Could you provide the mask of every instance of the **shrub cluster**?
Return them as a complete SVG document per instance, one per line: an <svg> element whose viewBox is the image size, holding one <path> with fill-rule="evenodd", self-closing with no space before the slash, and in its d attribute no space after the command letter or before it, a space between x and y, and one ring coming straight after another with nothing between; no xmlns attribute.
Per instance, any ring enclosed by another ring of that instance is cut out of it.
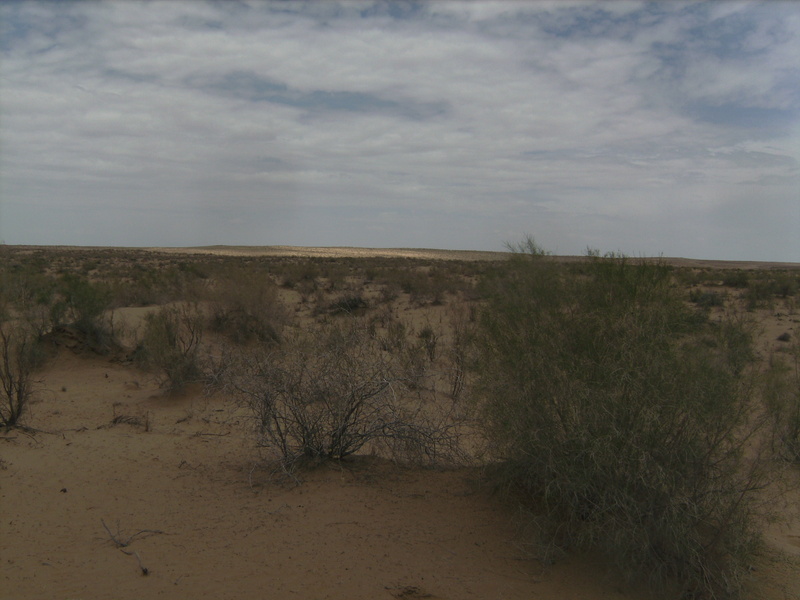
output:
<svg viewBox="0 0 800 600"><path fill-rule="evenodd" d="M278 297L277 287L267 274L259 270L229 269L225 275L218 279L210 293L211 318L211 330L224 334L233 342L239 344L248 343L253 341L278 343L281 337L280 330L287 317Z"/></svg>
<svg viewBox="0 0 800 600"><path fill-rule="evenodd" d="M34 371L42 360L41 351L34 336L18 324L10 323L0 323L0 426L11 427L19 425L28 405L33 392L34 378Z"/></svg>
<svg viewBox="0 0 800 600"><path fill-rule="evenodd" d="M501 482L520 493L553 544L597 547L607 552L623 571L633 576L646 572L655 582L678 581L687 592L724 595L735 592L746 570L751 551L757 546L755 492L764 482L761 462L745 459L745 450L753 438L750 390L745 377L750 340L737 324L721 326L706 322L682 302L671 285L670 269L663 264L631 262L620 256L595 257L575 271L553 262L531 241L493 282L490 300L480 322L480 392L483 420L493 456L501 462Z"/></svg>
<svg viewBox="0 0 800 600"><path fill-rule="evenodd" d="M156 312L147 315L144 332L134 354L135 361L139 366L159 373L161 377L161 385L172 391L180 391L189 383L199 381L202 375L199 357L200 345L203 337L204 317L194 305L165 306Z"/></svg>

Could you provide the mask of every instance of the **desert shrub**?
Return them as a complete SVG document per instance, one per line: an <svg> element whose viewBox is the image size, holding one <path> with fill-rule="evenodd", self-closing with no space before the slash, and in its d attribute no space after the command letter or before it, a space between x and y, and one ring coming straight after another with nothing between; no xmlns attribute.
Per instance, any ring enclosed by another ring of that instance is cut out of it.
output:
<svg viewBox="0 0 800 600"><path fill-rule="evenodd" d="M222 333L236 343L247 343L253 341L279 343L281 338L281 329L287 320L287 314L278 296L277 286L266 274L256 271L233 270L219 280L211 293L211 327L213 331Z"/></svg>
<svg viewBox="0 0 800 600"><path fill-rule="evenodd" d="M18 425L26 410L33 392L34 380L34 370L41 363L42 353L35 336L18 323L2 323L0 329L0 426L9 427Z"/></svg>
<svg viewBox="0 0 800 600"><path fill-rule="evenodd" d="M763 462L744 457L753 439L750 388L740 355L750 337L733 322L723 327L699 318L696 312L686 307L671 284L670 269L661 263L633 263L622 256L593 257L577 271L552 261L531 241L491 282L488 303L480 321L478 394L486 433L502 484L520 494L553 545L600 548L631 578L646 573L653 583L676 582L688 593L719 598L736 593L757 543L757 490L764 480Z"/></svg>
<svg viewBox="0 0 800 600"><path fill-rule="evenodd" d="M382 304L390 304L398 298L400 294L400 287L396 284L383 284L380 288L379 297L378 302Z"/></svg>
<svg viewBox="0 0 800 600"><path fill-rule="evenodd" d="M720 307L724 306L725 300L723 295L718 292L712 291L707 291L699 289L692 289L689 293L689 300L701 308L705 308Z"/></svg>
<svg viewBox="0 0 800 600"><path fill-rule="evenodd" d="M351 315L368 307L368 305L365 299L359 294L345 294L332 301L328 306L327 311L332 314L347 314Z"/></svg>
<svg viewBox="0 0 800 600"><path fill-rule="evenodd" d="M789 350L786 357L775 355L771 357L769 368L765 377L765 397L768 409L773 420L773 430L779 454L790 461L800 463L800 342L795 342Z"/></svg>
<svg viewBox="0 0 800 600"><path fill-rule="evenodd" d="M385 331L382 335L378 335L381 349L392 354L400 354L406 350L409 340L408 327L404 321L395 317L392 313L388 312L384 317L384 325Z"/></svg>
<svg viewBox="0 0 800 600"><path fill-rule="evenodd" d="M159 273L154 269L147 269L144 265L134 264L123 271L110 284L112 291L112 304L117 307L130 306L145 306L168 302L175 299L168 292L166 288L159 279Z"/></svg>
<svg viewBox="0 0 800 600"><path fill-rule="evenodd" d="M328 291L333 291L345 288L347 283L347 277L349 273L349 269L346 264L341 264L337 261L325 261L322 265L322 275L326 280Z"/></svg>
<svg viewBox="0 0 800 600"><path fill-rule="evenodd" d="M320 267L316 261L294 259L281 265L280 274L282 278L282 286L288 289L297 289L301 294L306 295L311 293L317 289L317 279L321 276Z"/></svg>
<svg viewBox="0 0 800 600"><path fill-rule="evenodd" d="M255 417L260 444L276 452L282 464L290 469L302 464L341 459L358 452L366 446L375 451L382 449L399 459L438 461L452 456L457 447L457 420L450 415L434 411L423 400L408 393L390 358L380 349L377 341L356 321L349 322L298 334L279 348L272 348L261 354L251 352L240 355L240 363L231 376L230 385Z"/></svg>
<svg viewBox="0 0 800 600"><path fill-rule="evenodd" d="M418 335L421 345L425 350L431 363L436 359L437 346L439 337L430 325L427 325L421 329Z"/></svg>
<svg viewBox="0 0 800 600"><path fill-rule="evenodd" d="M69 321L81 329L87 331L95 327L97 320L110 305L111 298L110 291L102 285L93 283L84 278L66 274L62 279L61 291L64 304L63 308Z"/></svg>
<svg viewBox="0 0 800 600"><path fill-rule="evenodd" d="M800 278L797 274L786 271L771 273L769 277L771 290L774 295L784 299L797 295L800 290Z"/></svg>
<svg viewBox="0 0 800 600"><path fill-rule="evenodd" d="M203 291L208 277L209 266L195 261L170 261L148 257L137 256L128 258L126 262L116 268L115 272L107 274L106 284L111 291L112 303L114 307L127 306L142 306L162 304L195 298Z"/></svg>
<svg viewBox="0 0 800 600"><path fill-rule="evenodd" d="M447 278L444 270L422 264L412 263L407 266L385 268L376 278L377 282L386 288L388 294L396 294L398 290L408 295L411 302L417 305L433 304L437 305L442 303L451 283Z"/></svg>
<svg viewBox="0 0 800 600"><path fill-rule="evenodd" d="M729 270L724 273L722 282L723 286L735 288L739 289L748 287L750 282L750 274L746 271L736 269L738 270Z"/></svg>
<svg viewBox="0 0 800 600"><path fill-rule="evenodd" d="M195 305L189 305L163 307L159 311L147 315L143 334L134 354L135 361L140 367L157 372L161 377L161 385L171 391L180 391L188 383L198 381L202 375L199 352L202 339L204 318Z"/></svg>
<svg viewBox="0 0 800 600"><path fill-rule="evenodd" d="M423 343L406 343L403 347L401 351L393 355L393 357L398 367L397 371L397 375L409 389L416 390L420 390L424 389L430 374L431 359Z"/></svg>
<svg viewBox="0 0 800 600"><path fill-rule="evenodd" d="M752 280L742 295L748 310L754 310L758 308L773 308L775 292L771 281L763 279Z"/></svg>
<svg viewBox="0 0 800 600"><path fill-rule="evenodd" d="M56 282L51 277L25 269L13 269L3 277L2 292L8 302L21 309L36 306L50 306L54 301L54 296L56 289Z"/></svg>
<svg viewBox="0 0 800 600"><path fill-rule="evenodd" d="M104 313L111 305L112 296L109 287L99 283L93 283L83 277L67 274L62 277L59 288L61 300L54 303L51 308L51 317L54 328L65 325L71 326L76 332L85 346L99 353L107 353L117 346L112 323L104 318Z"/></svg>
<svg viewBox="0 0 800 600"><path fill-rule="evenodd" d="M475 326L474 321L470 319L470 310L454 311L450 318L451 339L447 347L447 356L449 360L448 380L450 397L456 401L460 399L467 385L467 377L470 367L474 363L475 343Z"/></svg>
<svg viewBox="0 0 800 600"><path fill-rule="evenodd" d="M56 283L54 279L31 267L10 259L5 253L0 253L4 263L0 267L0 319L5 319L17 316L33 329L35 337L39 337L49 331L52 327L51 316L51 308L55 300Z"/></svg>

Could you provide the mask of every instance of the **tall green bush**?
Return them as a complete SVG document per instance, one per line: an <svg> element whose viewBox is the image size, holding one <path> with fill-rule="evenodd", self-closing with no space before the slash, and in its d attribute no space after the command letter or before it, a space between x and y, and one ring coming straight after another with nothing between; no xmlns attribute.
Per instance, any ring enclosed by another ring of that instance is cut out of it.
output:
<svg viewBox="0 0 800 600"><path fill-rule="evenodd" d="M531 241L487 284L488 303L480 321L478 394L491 453L499 461L501 481L520 494L547 536L547 544L600 548L633 578L645 573L654 582L676 581L684 591L715 598L735 595L757 542L757 489L764 483L761 462L744 458L753 438L750 393L742 358L752 356L750 339L738 324L712 325L681 301L671 283L670 268L658 262L633 262L621 256L592 256L575 268L557 263Z"/></svg>

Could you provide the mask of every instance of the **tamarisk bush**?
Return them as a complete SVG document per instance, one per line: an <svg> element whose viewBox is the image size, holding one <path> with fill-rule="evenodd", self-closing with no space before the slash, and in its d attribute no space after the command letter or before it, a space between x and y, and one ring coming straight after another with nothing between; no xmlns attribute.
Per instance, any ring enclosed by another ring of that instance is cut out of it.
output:
<svg viewBox="0 0 800 600"><path fill-rule="evenodd" d="M712 323L681 301L672 285L669 267L657 262L633 262L621 256L592 254L579 265L558 264L530 239L486 286L489 299L479 324L478 348L480 353L478 392L484 427L502 484L520 495L550 545L600 548L632 579L644 573L654 585L676 584L693 597L735 597L758 542L759 494L769 476L755 440L758 426L747 362L752 356L750 335L736 323Z"/></svg>

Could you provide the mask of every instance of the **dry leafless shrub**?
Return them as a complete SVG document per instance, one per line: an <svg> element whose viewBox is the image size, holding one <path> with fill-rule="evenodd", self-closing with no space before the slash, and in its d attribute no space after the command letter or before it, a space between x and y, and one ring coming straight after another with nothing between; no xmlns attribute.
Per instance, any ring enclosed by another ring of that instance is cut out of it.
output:
<svg viewBox="0 0 800 600"><path fill-rule="evenodd" d="M458 424L453 407L443 407L417 394L410 393L391 356L380 348L379 342L357 321L350 321L296 335L279 348L266 349L263 353L242 355L230 379L230 386L254 415L261 445L276 451L283 465L290 470L302 462L344 458L365 449L390 452L395 459L440 462L453 459L458 453Z"/></svg>
<svg viewBox="0 0 800 600"><path fill-rule="evenodd" d="M475 324L469 317L468 310L454 312L451 316L450 324L451 338L446 351L449 361L448 377L450 397L455 401L459 401L464 393L470 368L474 362L476 349L475 344Z"/></svg>
<svg viewBox="0 0 800 600"><path fill-rule="evenodd" d="M41 354L36 338L18 323L11 322L0 324L0 394L0 425L7 427L12 427L19 424L27 408L34 390L34 372L41 360Z"/></svg>

